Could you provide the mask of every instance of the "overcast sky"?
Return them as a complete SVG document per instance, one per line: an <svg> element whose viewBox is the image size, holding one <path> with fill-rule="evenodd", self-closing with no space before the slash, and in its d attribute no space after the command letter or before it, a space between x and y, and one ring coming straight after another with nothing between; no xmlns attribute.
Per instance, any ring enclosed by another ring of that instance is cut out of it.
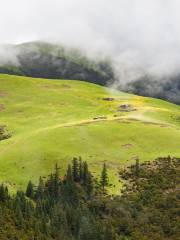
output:
<svg viewBox="0 0 180 240"><path fill-rule="evenodd" d="M178 71L180 64L180 0L0 0L0 43L17 43L38 40L54 41L65 44L75 46L79 46L90 51L101 51L106 54L110 54L119 64L123 64L136 69L142 68L155 74L160 74L170 72Z"/></svg>

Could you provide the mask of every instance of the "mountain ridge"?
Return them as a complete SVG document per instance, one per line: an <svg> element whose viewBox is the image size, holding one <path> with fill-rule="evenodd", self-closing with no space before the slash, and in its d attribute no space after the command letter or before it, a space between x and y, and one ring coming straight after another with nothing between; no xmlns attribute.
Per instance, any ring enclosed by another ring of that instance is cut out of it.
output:
<svg viewBox="0 0 180 240"><path fill-rule="evenodd" d="M14 50L16 57L16 61L10 61L0 66L0 72L3 73L43 78L60 79L70 79L81 80L96 83L101 85L105 85L113 79L115 78L112 66L110 60L106 58L100 59L94 59L89 57L81 51L75 48L66 48L60 45L56 44L52 44L44 42L36 42L32 42L9 46Z"/></svg>
<svg viewBox="0 0 180 240"><path fill-rule="evenodd" d="M176 73L171 76L161 77L157 77L140 72L136 79L127 82L120 77L116 70L123 71L123 66L114 63L112 58L108 57L103 57L96 55L90 57L84 52L76 48L65 47L61 45L48 43L49 42L35 41L37 42L32 42L15 45L6 45L1 54L0 50L0 73L4 73L18 75L33 77L55 79L73 79L80 80L97 84L104 86L114 86L120 90L144 96L153 97L166 100L180 105L180 74Z"/></svg>

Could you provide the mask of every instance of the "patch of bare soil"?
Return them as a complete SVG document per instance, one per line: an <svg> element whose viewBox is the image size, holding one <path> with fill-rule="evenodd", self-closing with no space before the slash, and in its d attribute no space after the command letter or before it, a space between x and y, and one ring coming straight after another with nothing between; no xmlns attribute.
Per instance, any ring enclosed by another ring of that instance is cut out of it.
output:
<svg viewBox="0 0 180 240"><path fill-rule="evenodd" d="M0 91L0 97L4 97L8 95L6 92L2 91Z"/></svg>
<svg viewBox="0 0 180 240"><path fill-rule="evenodd" d="M117 110L119 112L127 112L136 111L136 110L132 105L126 104L122 104L124 105L120 105Z"/></svg>
<svg viewBox="0 0 180 240"><path fill-rule="evenodd" d="M106 97L101 100L107 101L111 101L116 100L114 98Z"/></svg>
<svg viewBox="0 0 180 240"><path fill-rule="evenodd" d="M167 128L169 126L165 124L161 124L160 127L165 128Z"/></svg>
<svg viewBox="0 0 180 240"><path fill-rule="evenodd" d="M106 119L108 118L105 116L96 116L98 117L94 117L93 120L103 119L101 120Z"/></svg>
<svg viewBox="0 0 180 240"><path fill-rule="evenodd" d="M128 120L136 122L141 122L141 120L140 119L132 118L128 118Z"/></svg>
<svg viewBox="0 0 180 240"><path fill-rule="evenodd" d="M0 112L4 110L5 110L5 108L3 104L0 104Z"/></svg>
<svg viewBox="0 0 180 240"><path fill-rule="evenodd" d="M61 86L66 89L70 89L71 87L71 86L66 84L62 84Z"/></svg>
<svg viewBox="0 0 180 240"><path fill-rule="evenodd" d="M121 147L128 149L133 147L133 145L128 143L128 144L121 145L123 146Z"/></svg>
<svg viewBox="0 0 180 240"><path fill-rule="evenodd" d="M149 122L151 121L147 122L149 121L145 122L147 121L143 122L143 124L150 125L159 125L161 124L154 122Z"/></svg>
<svg viewBox="0 0 180 240"><path fill-rule="evenodd" d="M48 85L42 85L44 86L40 86L45 89L49 89L52 88Z"/></svg>
<svg viewBox="0 0 180 240"><path fill-rule="evenodd" d="M132 156L131 159L134 160L138 160L139 158L137 155L136 156Z"/></svg>
<svg viewBox="0 0 180 240"><path fill-rule="evenodd" d="M149 125L147 124L158 126L162 128L165 128L170 126L166 124L164 124L153 122L142 122L147 125Z"/></svg>
<svg viewBox="0 0 180 240"><path fill-rule="evenodd" d="M131 124L133 122L123 119L116 119L116 121L121 123L124 124Z"/></svg>

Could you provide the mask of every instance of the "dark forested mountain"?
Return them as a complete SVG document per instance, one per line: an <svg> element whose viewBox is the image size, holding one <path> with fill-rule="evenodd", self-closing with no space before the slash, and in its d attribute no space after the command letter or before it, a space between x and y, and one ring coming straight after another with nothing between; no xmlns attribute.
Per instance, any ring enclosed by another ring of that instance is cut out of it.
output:
<svg viewBox="0 0 180 240"><path fill-rule="evenodd" d="M166 100L177 104L180 104L180 74L166 78L162 79L155 80L152 76L147 76L143 77L124 86L124 90L129 92L132 93L143 96L153 97Z"/></svg>
<svg viewBox="0 0 180 240"><path fill-rule="evenodd" d="M119 85L119 89L129 92L144 96L148 96L163 99L180 105L180 74L173 76L160 79L157 79L152 76L143 76L131 82L121 84L121 79L116 82L116 72L112 64L110 59L93 59L88 57L79 50L72 48L63 47L59 45L42 42L32 42L13 46L6 46L3 52L0 56L0 73L4 73L18 75L55 79L70 79L81 80L105 86L117 82L116 86ZM6 55L5 60L1 59ZM122 66L118 67L122 69Z"/></svg>
<svg viewBox="0 0 180 240"><path fill-rule="evenodd" d="M9 46L10 50L6 47L7 51L14 52L13 61L5 61L0 67L0 73L4 73L27 76L36 77L55 79L71 79L82 80L103 85L105 85L109 82L114 80L114 74L113 69L109 60L93 60L89 58L83 53L76 49L65 48L59 45L52 44L41 42L33 42L31 43L27 43L14 46Z"/></svg>

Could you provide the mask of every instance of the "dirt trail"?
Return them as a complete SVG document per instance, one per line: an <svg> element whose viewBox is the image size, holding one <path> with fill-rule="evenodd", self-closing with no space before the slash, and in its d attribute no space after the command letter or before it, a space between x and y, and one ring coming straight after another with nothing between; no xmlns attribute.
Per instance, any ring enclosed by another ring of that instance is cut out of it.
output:
<svg viewBox="0 0 180 240"><path fill-rule="evenodd" d="M36 131L36 133L38 133L48 130L52 130L58 128L66 127L81 126L89 124L104 122L116 121L123 120L128 120L126 121L131 120L131 121L135 120L139 120L140 122L140 119L135 117L131 116L131 118L130 118L126 116L115 117L111 116L106 116L106 118L102 119L89 119L78 121L66 123L59 124L47 127L41 128ZM157 123L155 120L153 123ZM152 124L152 120L151 118L151 122ZM143 121L145 121L144 118Z"/></svg>
<svg viewBox="0 0 180 240"><path fill-rule="evenodd" d="M78 121L66 123L63 123L47 127L41 128L36 131L36 133L42 132L48 130L52 130L58 128L67 127L80 126L90 124L102 122L114 121L116 120L123 119L122 117L117 118L113 117L108 117L105 119L99 119L93 120L95 119L89 119Z"/></svg>
<svg viewBox="0 0 180 240"><path fill-rule="evenodd" d="M160 125L164 124L167 125L167 124L159 120L145 116L143 113L144 112L134 112L132 113L127 114L129 115L122 116L118 116L106 115L105 118L89 119L84 120L76 121L65 123L58 124L51 126L46 127L38 129L36 132L37 133L42 132L48 130L52 130L57 128L66 127L80 126L90 124L104 122L117 121L122 120L139 121L145 123Z"/></svg>
<svg viewBox="0 0 180 240"><path fill-rule="evenodd" d="M132 115L116 117L112 116L106 116L106 118L104 119L89 119L78 121L71 122L58 124L46 127L40 128L30 132L27 132L27 135L19 135L17 138L13 138L13 135L6 147L2 149L0 147L0 154L4 154L3 153L8 151L11 147L19 143L24 141L29 138L33 137L40 133L50 130L54 130L55 129L68 127L81 126L89 124L93 124L103 122L117 121L121 121L125 123L127 121L138 121L151 124L161 125L163 124L159 122L154 119L148 119L143 117L143 115L130 114Z"/></svg>

